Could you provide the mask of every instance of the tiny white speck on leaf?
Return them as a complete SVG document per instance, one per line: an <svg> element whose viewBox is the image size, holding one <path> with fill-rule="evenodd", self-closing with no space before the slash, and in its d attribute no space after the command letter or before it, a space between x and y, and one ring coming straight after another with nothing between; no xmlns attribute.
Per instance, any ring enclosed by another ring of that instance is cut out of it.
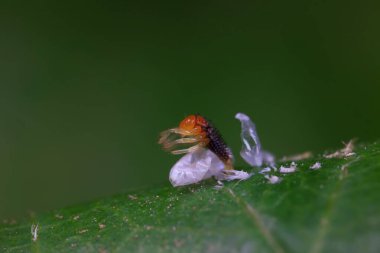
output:
<svg viewBox="0 0 380 253"><path fill-rule="evenodd" d="M310 168L310 169L315 170L317 170L321 168L321 163L319 162L317 162L313 164Z"/></svg>
<svg viewBox="0 0 380 253"><path fill-rule="evenodd" d="M223 182L219 180L217 180L217 185L214 186L214 189L219 190L223 188L224 186Z"/></svg>
<svg viewBox="0 0 380 253"><path fill-rule="evenodd" d="M83 229L78 232L80 234L82 234L88 232L88 229Z"/></svg>
<svg viewBox="0 0 380 253"><path fill-rule="evenodd" d="M139 199L135 196L130 194L129 196L128 194L129 199L134 200Z"/></svg>
<svg viewBox="0 0 380 253"><path fill-rule="evenodd" d="M265 175L265 177L268 181L270 184L277 184L281 182L282 180L283 179L279 177L274 175Z"/></svg>

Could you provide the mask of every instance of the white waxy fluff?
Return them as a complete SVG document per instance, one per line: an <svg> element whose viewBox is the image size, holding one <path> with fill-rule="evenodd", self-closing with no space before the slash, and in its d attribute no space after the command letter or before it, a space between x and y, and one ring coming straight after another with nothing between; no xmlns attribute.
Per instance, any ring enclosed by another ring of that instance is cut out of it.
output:
<svg viewBox="0 0 380 253"><path fill-rule="evenodd" d="M213 152L207 149L202 148L195 151L187 154L180 159L171 169L169 176L169 180L174 187L188 185L196 183L214 176L218 180L244 180L250 177L250 174L243 171L229 170L224 170L225 165Z"/></svg>
<svg viewBox="0 0 380 253"><path fill-rule="evenodd" d="M196 183L200 181L211 177L219 171L223 170L224 166L223 162L213 153L210 150L202 148L194 152L189 153L182 157L172 168L170 172L169 179L174 187L178 186L182 186Z"/></svg>

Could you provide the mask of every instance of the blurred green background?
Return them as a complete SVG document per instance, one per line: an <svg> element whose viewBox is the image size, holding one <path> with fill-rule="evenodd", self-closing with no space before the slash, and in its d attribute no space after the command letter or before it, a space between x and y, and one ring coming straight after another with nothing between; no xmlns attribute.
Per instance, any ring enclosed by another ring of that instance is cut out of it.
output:
<svg viewBox="0 0 380 253"><path fill-rule="evenodd" d="M75 1L2 1L0 11L0 117L0 218L15 217L28 212L46 210L128 190L167 182L169 169L178 158L163 152L156 142L160 131L176 126L184 116L197 112L211 119L221 132L237 156L240 149L240 123L233 118L236 112L244 112L250 115L257 125L263 145L279 157L309 150L316 152L341 146L341 141L356 137L361 141L376 140L379 136L380 81L379 5L371 1L205 1L193 2L170 1L95 1L86 3ZM244 165L238 156L237 164Z"/></svg>

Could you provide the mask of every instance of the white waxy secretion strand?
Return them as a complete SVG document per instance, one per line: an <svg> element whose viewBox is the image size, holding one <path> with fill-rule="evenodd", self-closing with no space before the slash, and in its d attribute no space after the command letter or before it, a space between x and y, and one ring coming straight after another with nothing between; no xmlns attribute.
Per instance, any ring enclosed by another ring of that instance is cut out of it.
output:
<svg viewBox="0 0 380 253"><path fill-rule="evenodd" d="M32 224L31 228L32 240L35 241L38 239L38 225L39 227L38 223L37 225Z"/></svg>

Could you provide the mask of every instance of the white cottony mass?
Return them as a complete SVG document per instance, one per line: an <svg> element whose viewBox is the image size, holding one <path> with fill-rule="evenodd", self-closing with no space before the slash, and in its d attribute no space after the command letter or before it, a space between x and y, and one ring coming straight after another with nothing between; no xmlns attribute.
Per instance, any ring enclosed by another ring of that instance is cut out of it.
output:
<svg viewBox="0 0 380 253"><path fill-rule="evenodd" d="M218 180L244 180L250 177L250 174L243 171L229 170L224 170L225 165L213 152L207 149L202 148L195 151L187 154L180 159L171 169L169 176L169 180L174 187L187 185L196 183L214 176Z"/></svg>
<svg viewBox="0 0 380 253"><path fill-rule="evenodd" d="M200 181L211 177L219 172L223 170L224 166L223 162L213 153L210 150L202 148L194 152L189 153L184 156L180 159L177 162L172 168L170 172L169 179L173 186L181 186L196 183Z"/></svg>

